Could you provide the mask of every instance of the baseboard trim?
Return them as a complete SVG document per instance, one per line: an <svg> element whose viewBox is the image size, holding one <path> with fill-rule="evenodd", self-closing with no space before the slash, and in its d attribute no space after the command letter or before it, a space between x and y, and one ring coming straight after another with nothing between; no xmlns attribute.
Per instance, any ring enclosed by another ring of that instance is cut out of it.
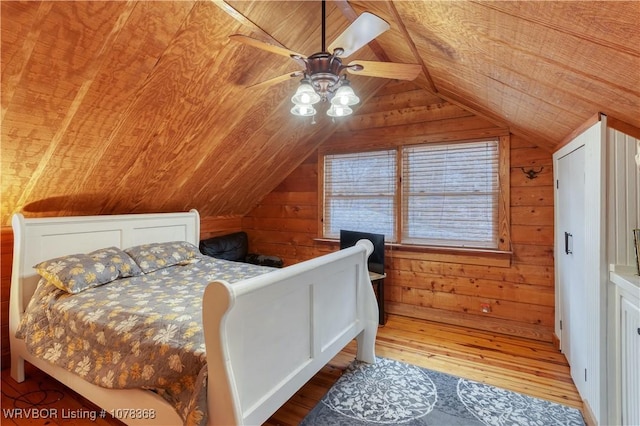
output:
<svg viewBox="0 0 640 426"><path fill-rule="evenodd" d="M554 332L552 335L552 342L554 346L555 346L558 351L560 351L560 340L556 334Z"/></svg>
<svg viewBox="0 0 640 426"><path fill-rule="evenodd" d="M583 399L583 408L582 412L585 423L588 426L598 426L598 421L597 423L596 418L592 410L587 401Z"/></svg>

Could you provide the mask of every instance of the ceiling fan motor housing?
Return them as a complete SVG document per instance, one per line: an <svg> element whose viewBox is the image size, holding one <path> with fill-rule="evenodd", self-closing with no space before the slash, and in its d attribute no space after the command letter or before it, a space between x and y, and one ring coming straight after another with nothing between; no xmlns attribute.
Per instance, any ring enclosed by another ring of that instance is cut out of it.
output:
<svg viewBox="0 0 640 426"><path fill-rule="evenodd" d="M306 72L311 83L323 100L327 100L337 89L340 85L340 74L344 68L341 59L326 52L322 52L311 55L305 60L307 68Z"/></svg>

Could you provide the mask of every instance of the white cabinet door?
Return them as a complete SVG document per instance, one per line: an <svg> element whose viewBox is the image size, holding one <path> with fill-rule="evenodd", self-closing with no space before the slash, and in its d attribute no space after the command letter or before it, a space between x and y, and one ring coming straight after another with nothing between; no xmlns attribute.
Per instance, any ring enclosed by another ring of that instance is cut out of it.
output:
<svg viewBox="0 0 640 426"><path fill-rule="evenodd" d="M635 304L628 298L622 296L620 300L620 322L621 356L620 370L622 390L621 406L622 424L627 425L640 425L640 308L636 299Z"/></svg>
<svg viewBox="0 0 640 426"><path fill-rule="evenodd" d="M562 349L571 367L571 373L578 390L582 392L586 378L587 331L585 325L587 316L585 294L585 172L585 147L581 146L558 160L557 176L558 180L556 189L558 204L556 231L558 244L556 248L559 252L557 256L558 261L557 268L560 290L560 307L562 326L560 339Z"/></svg>
<svg viewBox="0 0 640 426"><path fill-rule="evenodd" d="M556 272L557 315L556 330L561 341L561 347L570 364L572 378L586 405L597 424L604 424L607 417L606 368L606 311L606 281L607 275L606 236L606 123L599 121L584 131L554 154L554 174L558 182L555 194L555 251L554 255Z"/></svg>

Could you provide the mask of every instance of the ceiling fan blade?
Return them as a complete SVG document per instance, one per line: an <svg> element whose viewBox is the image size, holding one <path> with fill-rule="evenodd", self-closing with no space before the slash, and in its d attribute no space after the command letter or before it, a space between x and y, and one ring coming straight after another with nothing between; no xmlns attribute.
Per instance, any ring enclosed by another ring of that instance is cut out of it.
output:
<svg viewBox="0 0 640 426"><path fill-rule="evenodd" d="M296 56L302 58L306 58L306 56L285 48L264 42L244 35L237 34L229 36L229 38L234 41L243 43L260 49L283 56L295 59Z"/></svg>
<svg viewBox="0 0 640 426"><path fill-rule="evenodd" d="M411 81L417 77L421 70L421 65L413 64L358 60L349 63L347 71L353 74L373 77L377 77ZM362 69L358 70L359 67L349 68L355 65L360 65Z"/></svg>
<svg viewBox="0 0 640 426"><path fill-rule="evenodd" d="M296 71L296 72L284 74L259 83L253 85L247 87L249 88L258 88L270 86L287 80L294 77L299 77L304 75L303 71Z"/></svg>
<svg viewBox="0 0 640 426"><path fill-rule="evenodd" d="M390 29L389 24L385 21L377 16L368 12L363 12L356 20L352 22L348 28L333 41L329 47L329 53L333 52L337 48L341 48L345 51L337 56L341 57L347 57L354 53L384 32Z"/></svg>

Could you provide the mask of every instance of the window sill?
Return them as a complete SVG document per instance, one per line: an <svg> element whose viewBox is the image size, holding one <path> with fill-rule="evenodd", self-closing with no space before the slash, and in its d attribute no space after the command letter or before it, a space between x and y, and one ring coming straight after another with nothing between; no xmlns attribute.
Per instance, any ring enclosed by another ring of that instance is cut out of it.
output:
<svg viewBox="0 0 640 426"><path fill-rule="evenodd" d="M511 267L511 262L512 252L486 249L457 248L415 245L391 243L385 243L386 256L393 258L398 258L425 261L431 261L500 267ZM320 238L315 238L314 241L320 243L330 245L338 245L340 241L336 239Z"/></svg>

